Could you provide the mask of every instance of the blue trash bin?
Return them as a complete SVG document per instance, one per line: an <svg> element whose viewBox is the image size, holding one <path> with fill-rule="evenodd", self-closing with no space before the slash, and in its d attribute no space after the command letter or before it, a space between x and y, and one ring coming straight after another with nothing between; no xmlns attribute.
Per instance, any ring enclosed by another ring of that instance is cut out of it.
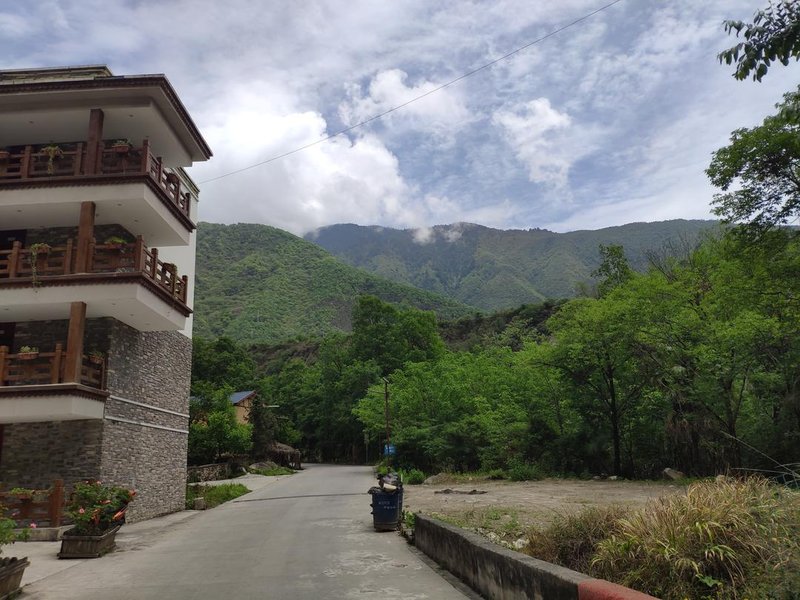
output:
<svg viewBox="0 0 800 600"><path fill-rule="evenodd" d="M403 491L401 487L397 491L391 492L371 492L372 500L371 504L372 510L374 529L377 531L390 531L398 529L403 503Z"/></svg>

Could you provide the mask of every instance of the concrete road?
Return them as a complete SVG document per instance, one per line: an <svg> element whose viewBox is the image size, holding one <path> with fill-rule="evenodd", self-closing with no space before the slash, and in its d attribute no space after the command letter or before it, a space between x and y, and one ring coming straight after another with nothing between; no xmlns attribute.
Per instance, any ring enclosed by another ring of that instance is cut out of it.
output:
<svg viewBox="0 0 800 600"><path fill-rule="evenodd" d="M365 467L312 465L300 473L285 477L234 501L192 517L165 519L166 526L158 526L161 519L124 526L119 535L119 551L99 559L85 560L24 587L24 598L41 600L206 599L212 600L281 599L450 599L472 597L457 590L395 532L378 533L373 530L367 489L373 484L371 469Z"/></svg>

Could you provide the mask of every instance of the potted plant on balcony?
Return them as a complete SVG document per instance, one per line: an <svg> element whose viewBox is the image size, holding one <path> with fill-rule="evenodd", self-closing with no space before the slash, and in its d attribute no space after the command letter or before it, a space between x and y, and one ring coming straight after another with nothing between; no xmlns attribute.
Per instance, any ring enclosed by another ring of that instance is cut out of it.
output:
<svg viewBox="0 0 800 600"><path fill-rule="evenodd" d="M104 240L104 244L111 249L116 249L123 253L128 249L127 247L128 241L122 237L118 236L110 236Z"/></svg>
<svg viewBox="0 0 800 600"><path fill-rule="evenodd" d="M11 152L6 149L0 149L0 161L5 161L9 159L10 157L10 153Z"/></svg>
<svg viewBox="0 0 800 600"><path fill-rule="evenodd" d="M51 144L39 149L48 159L47 168L47 174L51 175L55 173L55 161L63 156L63 151L57 144Z"/></svg>
<svg viewBox="0 0 800 600"><path fill-rule="evenodd" d="M112 143L112 148L114 152L120 155L126 155L130 151L131 145L128 139L118 139Z"/></svg>
<svg viewBox="0 0 800 600"><path fill-rule="evenodd" d="M31 268L31 272L32 282L34 286L40 285L38 278L38 272L40 266L44 267L44 262L52 249L50 245L46 243L33 243L28 249L30 253L29 257L29 261ZM40 265L40 260L42 264Z"/></svg>
<svg viewBox="0 0 800 600"><path fill-rule="evenodd" d="M88 358L90 362L96 365L102 365L105 358L105 354L97 349L92 349L88 354Z"/></svg>
<svg viewBox="0 0 800 600"><path fill-rule="evenodd" d="M38 347L32 346L22 346L19 350L17 354L17 358L21 360L30 360L34 359L38 357L39 351Z"/></svg>
<svg viewBox="0 0 800 600"><path fill-rule="evenodd" d="M21 581L25 569L29 564L28 558L4 557L0 557L0 600L10 599L16 596L19 592ZM28 539L28 529L24 530L20 533L15 532L16 523L12 519L0 516L0 553L3 546L18 541L24 541ZM0 506L0 515L2 515L3 506Z"/></svg>
<svg viewBox="0 0 800 600"><path fill-rule="evenodd" d="M115 546L115 535L124 522L126 509L135 496L135 491L120 487L103 486L100 481L88 481L76 484L67 513L73 521L74 527L63 534L61 549L58 555L59 559L72 558L96 558L113 550Z"/></svg>

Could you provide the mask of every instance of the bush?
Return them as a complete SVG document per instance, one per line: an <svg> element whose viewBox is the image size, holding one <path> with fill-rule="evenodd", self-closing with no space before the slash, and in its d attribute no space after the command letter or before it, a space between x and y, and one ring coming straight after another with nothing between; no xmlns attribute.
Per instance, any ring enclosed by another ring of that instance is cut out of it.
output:
<svg viewBox="0 0 800 600"><path fill-rule="evenodd" d="M543 479L545 475L544 474L539 466L533 463L526 463L515 461L510 463L506 471L508 479L512 481L534 481Z"/></svg>
<svg viewBox="0 0 800 600"><path fill-rule="evenodd" d="M250 473L258 474L264 476L275 476L290 475L294 474L294 470L289 468L280 466L277 466L273 468L250 469Z"/></svg>
<svg viewBox="0 0 800 600"><path fill-rule="evenodd" d="M220 485L191 485L187 486L186 501L185 505L186 509L190 510L194 508L194 499L201 497L205 499L207 508L212 508L221 504L250 492L248 488L241 484L224 484Z"/></svg>
<svg viewBox="0 0 800 600"><path fill-rule="evenodd" d="M591 563L600 542L612 536L618 529L618 520L629 513L629 509L618 505L590 507L574 515L560 516L546 529L529 533L529 545L525 548L525 552L536 558L563 566L587 574L591 574Z"/></svg>
<svg viewBox="0 0 800 600"><path fill-rule="evenodd" d="M424 483L426 476L423 472L417 469L412 469L407 471L402 469L400 475L401 473L402 480L404 484L413 485L418 485Z"/></svg>
<svg viewBox="0 0 800 600"><path fill-rule="evenodd" d="M618 521L618 529L606 540L599 542L597 554L592 562L593 574L668 600L688 598L738 598L746 587L757 589L768 581L767 587L790 590L791 569L786 566L800 562L800 494L758 478L740 480L729 479L691 484L685 495L675 494L651 502L644 508ZM767 597L756 593L752 597Z"/></svg>

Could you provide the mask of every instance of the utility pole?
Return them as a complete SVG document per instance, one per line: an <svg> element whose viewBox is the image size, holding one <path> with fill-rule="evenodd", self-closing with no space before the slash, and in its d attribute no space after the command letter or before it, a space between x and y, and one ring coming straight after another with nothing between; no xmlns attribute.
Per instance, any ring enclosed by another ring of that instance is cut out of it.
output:
<svg viewBox="0 0 800 600"><path fill-rule="evenodd" d="M385 449L387 460L387 466L391 466L390 439L390 425L389 402L389 383L388 378L382 377L385 387L385 391L384 395L385 401L385 416L386 434Z"/></svg>

